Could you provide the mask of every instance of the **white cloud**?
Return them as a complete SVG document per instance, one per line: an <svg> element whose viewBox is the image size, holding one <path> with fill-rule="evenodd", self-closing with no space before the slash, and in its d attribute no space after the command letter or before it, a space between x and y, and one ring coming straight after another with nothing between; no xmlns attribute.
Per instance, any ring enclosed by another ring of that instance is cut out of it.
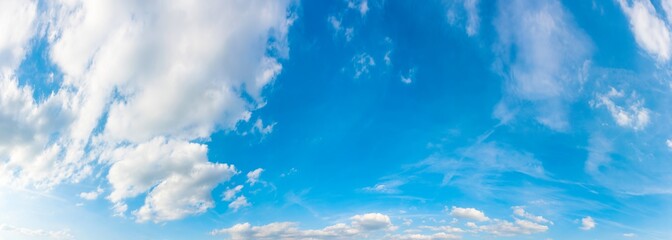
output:
<svg viewBox="0 0 672 240"><path fill-rule="evenodd" d="M0 37L0 72L11 70L18 66L25 53L28 42L33 35L36 29L34 22L37 15L37 2L33 1L11 0L7 0L0 3L0 27L3 33Z"/></svg>
<svg viewBox="0 0 672 240"><path fill-rule="evenodd" d="M390 230L394 230L395 228L390 219L389 216L379 213L369 213L361 215L356 215L350 218L352 221L352 226L366 231L385 230L385 229Z"/></svg>
<svg viewBox="0 0 672 240"><path fill-rule="evenodd" d="M477 34L479 30L480 26L480 19L478 6L480 0L460 0L458 1L447 1L448 5L448 9L446 15L449 24L455 26L464 27L465 31L468 36L473 36Z"/></svg>
<svg viewBox="0 0 672 240"><path fill-rule="evenodd" d="M499 236L508 236L527 235L544 232L548 230L548 226L543 225L526 220L516 220L513 222L503 220L495 219L493 223L489 225L479 226L478 231L487 233Z"/></svg>
<svg viewBox="0 0 672 240"><path fill-rule="evenodd" d="M666 146L671 149L672 149L672 139L667 139L665 143L666 143Z"/></svg>
<svg viewBox="0 0 672 240"><path fill-rule="evenodd" d="M466 232L462 229L457 227L449 226L421 226L420 228L430 229L430 230L443 232L446 233L461 233Z"/></svg>
<svg viewBox="0 0 672 240"><path fill-rule="evenodd" d="M391 237L391 239L398 240L440 240L457 239L461 239L461 237L456 235L445 233L436 233L429 235L425 234L409 233L407 234L395 235Z"/></svg>
<svg viewBox="0 0 672 240"><path fill-rule="evenodd" d="M416 68L411 68L406 75L402 75L401 78L401 82L405 84L409 84L413 82L415 80L416 70L417 72Z"/></svg>
<svg viewBox="0 0 672 240"><path fill-rule="evenodd" d="M595 222L593 218L589 216L588 216L581 219L581 225L580 229L585 230L590 230L595 228L597 224Z"/></svg>
<svg viewBox="0 0 672 240"><path fill-rule="evenodd" d="M621 8L630 21L630 27L639 46L645 50L649 54L654 56L661 61L668 61L672 52L672 43L669 29L665 22L658 17L656 10L652 3L648 0L632 0L629 5L627 0L618 0ZM667 1L662 1L663 8L669 19L671 14L670 9L671 4Z"/></svg>
<svg viewBox="0 0 672 240"><path fill-rule="evenodd" d="M407 183L405 182L407 181L396 179L394 180L384 181L384 182L373 185L375 186L367 187L363 188L364 191L371 192L387 194L394 194L402 192L397 188Z"/></svg>
<svg viewBox="0 0 672 240"><path fill-rule="evenodd" d="M263 135L266 135L272 133L274 126L278 123L274 123L276 122L266 125L264 125L262 120L258 118L253 127L254 130Z"/></svg>
<svg viewBox="0 0 672 240"><path fill-rule="evenodd" d="M261 173L265 170L261 168L257 168L259 169L256 169L247 173L247 181L245 181L251 185L249 186L254 186L259 180Z"/></svg>
<svg viewBox="0 0 672 240"><path fill-rule="evenodd" d="M240 196L238 197L227 206L235 212L239 210L241 208L250 206L252 205L248 202L246 197L244 196Z"/></svg>
<svg viewBox="0 0 672 240"><path fill-rule="evenodd" d="M357 55L352 59L353 65L355 72L354 78L357 79L364 75L364 74L368 74L370 70L370 68L375 66L375 62L373 58L369 54L365 53L362 53Z"/></svg>
<svg viewBox="0 0 672 240"><path fill-rule="evenodd" d="M255 239L345 239L360 238L369 234L385 230L391 231L397 229L391 222L389 216L378 213L367 213L369 214L356 215L351 218L352 222L349 224L343 223L339 223L320 229L299 229L297 223L287 222L276 222L261 226L253 226L248 223L237 224L229 228L214 230L210 233L213 235L228 235L232 240Z"/></svg>
<svg viewBox="0 0 672 240"><path fill-rule="evenodd" d="M207 147L200 144L156 138L149 142L130 147L118 148L106 155L112 163L107 177L113 189L108 199L116 205L125 205L123 200L135 197L150 190L145 200L145 204L138 210L133 213L139 222L150 221L165 221L178 219L189 215L201 213L214 206L210 193L220 182L226 181L232 176L237 173L234 167L226 164L208 162L207 156Z"/></svg>
<svg viewBox="0 0 672 240"><path fill-rule="evenodd" d="M554 0L541 1L523 0L500 2L498 15L495 20L495 25L499 38L495 52L499 55L499 59L496 63L501 75L505 78L505 93L501 104L494 113L496 117L503 121L514 112L519 109L521 114L533 115L538 122L552 129L561 131L566 130L569 126L567 119L568 104L572 103L578 94L577 89L581 89L584 80L581 75L589 65L588 58L591 52L592 44L586 35L572 20L571 14L565 10L560 1Z"/></svg>
<svg viewBox="0 0 672 240"><path fill-rule="evenodd" d="M366 14L369 10L368 0L349 0L348 5L349 8L352 9L358 10L360 12L361 16L365 16Z"/></svg>
<svg viewBox="0 0 672 240"><path fill-rule="evenodd" d="M229 201L231 200L242 190L243 186L244 185L238 185L232 189L227 189L223 194L223 200L225 201Z"/></svg>
<svg viewBox="0 0 672 240"><path fill-rule="evenodd" d="M530 220L537 223L548 224L552 224L554 223L550 221L541 216L537 216L525 211L524 207L520 206L515 206L511 208L514 210L514 214L519 217L521 217L525 219Z"/></svg>
<svg viewBox="0 0 672 240"><path fill-rule="evenodd" d="M633 233L625 233L624 232L623 237L630 238L636 237L637 235Z"/></svg>
<svg viewBox="0 0 672 240"><path fill-rule="evenodd" d="M0 231L3 231L27 237L45 239L65 240L74 239L74 236L69 232L71 231L67 229L55 231L39 229L33 229L29 228L21 227L5 224L0 224Z"/></svg>
<svg viewBox="0 0 672 240"><path fill-rule="evenodd" d="M464 7L467 13L467 22L466 31L469 36L474 36L478 31L480 23L479 13L478 12L478 6L479 0L464 0Z"/></svg>
<svg viewBox="0 0 672 240"><path fill-rule="evenodd" d="M96 190L88 192L83 192L79 194L80 198L87 200L96 200L101 193L103 193L103 189L99 187Z"/></svg>
<svg viewBox="0 0 672 240"><path fill-rule="evenodd" d="M462 208L454 206L453 206L450 211L450 215L454 217L474 220L482 222L491 220L482 212L474 208Z"/></svg>
<svg viewBox="0 0 672 240"><path fill-rule="evenodd" d="M214 205L209 192L236 172L232 165L208 162L206 145L192 142L207 141L213 132L234 129L239 121L249 121L253 111L265 105L263 91L283 69L277 59L288 56L287 32L295 17L288 10L291 0L274 0L191 2L169 5L157 2L131 1L47 1L38 9L34 1L10 1L0 3L0 28L12 33L0 35L0 132L0 184L26 186L48 189L62 182L77 182L90 175L93 163L111 165L108 178L112 187L109 198L120 215L127 210L126 200L146 193L145 204L133 212L139 221L166 221L200 213ZM38 102L33 98L30 83L20 87L13 71L25 55L28 39L47 38L50 61L63 72L63 79L55 93ZM270 134L273 125L262 125L257 131Z"/></svg>
<svg viewBox="0 0 672 240"><path fill-rule="evenodd" d="M545 232L550 228L546 224L554 224L541 216L536 216L527 212L521 207L514 206L512 208L514 215L525 219L520 219L514 218L513 222L499 219L490 219L482 212L472 208L460 208L452 207L451 216L462 218L470 219L486 223L485 225L479 225L473 222L467 222L465 225L470 228L469 232L480 232L500 236L509 236L527 235ZM451 232L447 230L453 229L455 233L462 232L462 229L453 228L441 229L434 228L434 230L441 230L444 232Z"/></svg>
<svg viewBox="0 0 672 240"><path fill-rule="evenodd" d="M592 104L596 107L605 106L619 126L631 128L634 130L641 130L647 126L650 120L650 110L644 106L644 101L638 98L638 96L633 92L630 97L625 99L624 103L629 106L622 107L614 102L625 98L624 92L613 88L606 94L597 94L596 102Z"/></svg>

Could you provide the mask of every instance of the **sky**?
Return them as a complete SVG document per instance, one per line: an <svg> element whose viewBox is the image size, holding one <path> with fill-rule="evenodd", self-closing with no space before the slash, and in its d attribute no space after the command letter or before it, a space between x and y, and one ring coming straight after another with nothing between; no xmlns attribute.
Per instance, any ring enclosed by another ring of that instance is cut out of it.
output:
<svg viewBox="0 0 672 240"><path fill-rule="evenodd" d="M419 1L397 0L146 0L4 0L0 2L0 239L415 239L516 239L555 240L672 239L672 180L672 98L672 0L433 0Z"/></svg>

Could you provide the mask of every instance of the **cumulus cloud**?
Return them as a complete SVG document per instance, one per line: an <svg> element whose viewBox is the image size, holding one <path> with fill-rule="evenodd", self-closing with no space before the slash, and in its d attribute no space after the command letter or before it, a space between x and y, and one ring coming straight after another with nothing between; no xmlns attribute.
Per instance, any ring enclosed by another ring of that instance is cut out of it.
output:
<svg viewBox="0 0 672 240"><path fill-rule="evenodd" d="M259 169L256 169L247 173L247 181L245 181L251 185L249 186L254 186L259 180L261 173L265 170L261 168L257 168Z"/></svg>
<svg viewBox="0 0 672 240"><path fill-rule="evenodd" d="M457 218L461 218L474 220L482 222L491 220L482 212L474 208L462 208L454 206L453 206L450 211L450 215Z"/></svg>
<svg viewBox="0 0 672 240"><path fill-rule="evenodd" d="M241 208L250 206L252 205L248 202L246 197L244 196L240 196L238 197L227 206L235 212L239 210Z"/></svg>
<svg viewBox="0 0 672 240"><path fill-rule="evenodd" d="M653 4L648 0L634 0L630 1L624 0L618 0L621 8L630 21L630 28L634 35L637 44L649 54L661 61L668 61L672 52L672 44L670 34L670 30L665 22L659 17ZM671 12L670 12L672 4L667 1L662 1L662 6L669 20Z"/></svg>
<svg viewBox="0 0 672 240"><path fill-rule="evenodd" d="M597 225L593 218L589 216L588 216L581 219L581 225L580 229L587 231L588 230L594 229L596 226Z"/></svg>
<svg viewBox="0 0 672 240"><path fill-rule="evenodd" d="M101 163L110 169L107 179L112 187L109 199L119 214L129 209L124 201L146 193L144 205L133 212L138 221L168 221L203 212L214 204L209 195L213 188L236 172L232 165L209 162L205 143L213 132L234 129L239 121L249 121L253 111L265 105L262 92L283 69L277 58L287 57L287 32L295 17L289 12L290 0L273 1L261 0L233 2L227 1L188 2L170 5L149 1L47 1L38 8L36 1L9 1L0 2L0 26L6 34L0 35L0 132L0 183L48 189L62 182L77 182L91 174L93 165ZM31 83L19 86L14 71L24 57L29 39L43 39L48 43L49 59L64 75L54 93L39 101L33 98ZM266 134L271 133L273 124L265 125L259 122L257 131Z"/></svg>
<svg viewBox="0 0 672 240"><path fill-rule="evenodd" d="M0 38L0 71L3 72L10 70L18 66L26 51L28 41L33 35L36 29L35 22L37 14L37 1L8 0L0 2L0 28L4 32Z"/></svg>
<svg viewBox="0 0 672 240"><path fill-rule="evenodd" d="M0 224L0 231L2 231L19 235L26 237L35 238L45 239L64 240L74 239L74 236L69 232L71 231L67 229L55 231L39 229L33 229L29 228L21 227L5 224Z"/></svg>
<svg viewBox="0 0 672 240"><path fill-rule="evenodd" d="M88 192L83 192L79 194L80 198L87 200L96 200L101 193L103 193L103 189L99 187L96 190Z"/></svg>
<svg viewBox="0 0 672 240"><path fill-rule="evenodd" d="M445 233L461 233L466 232L462 229L457 227L449 226L422 226L419 228L429 229L435 231L439 231Z"/></svg>
<svg viewBox="0 0 672 240"><path fill-rule="evenodd" d="M387 229L390 230L394 230L395 228L391 221L389 216L379 213L369 213L361 215L356 215L350 218L352 221L352 226L366 231L371 231Z"/></svg>
<svg viewBox="0 0 672 240"><path fill-rule="evenodd" d="M456 235L445 233L423 234L411 233L407 233L409 234L403 234L395 235L391 236L391 239L398 240L442 240L457 239L461 239L461 237Z"/></svg>
<svg viewBox="0 0 672 240"><path fill-rule="evenodd" d="M493 219L483 226L469 221L466 225L470 228L472 232L481 232L497 236L501 236L508 237L522 235L527 235L545 232L549 229L548 225L553 223L541 216L536 216L525 211L522 207L515 206L512 207L514 215L523 218L523 219L514 218L514 220L510 221L499 219ZM479 211L477 212L471 211L471 215L481 216L479 215L483 213ZM470 218L476 220L480 220L476 218Z"/></svg>
<svg viewBox="0 0 672 240"><path fill-rule="evenodd" d="M476 227L478 231L487 233L498 236L508 236L527 235L544 232L548 230L548 226L536 223L531 221L525 220L516 220L512 222L504 220L495 219L493 223L488 225L480 226Z"/></svg>
<svg viewBox="0 0 672 240"><path fill-rule="evenodd" d="M495 20L495 27L500 40L495 49L500 59L495 63L505 80L505 95L493 115L505 123L516 112L533 116L540 123L554 130L566 130L569 126L567 118L568 105L574 101L584 81L582 74L589 65L588 57L590 56L592 45L588 37L572 20L572 16L562 5L560 1L554 0L533 1L529 0L500 1L498 15Z"/></svg>
<svg viewBox="0 0 672 240"><path fill-rule="evenodd" d="M644 101L638 98L637 94L633 92L629 97L625 97L624 91L619 91L613 88L606 94L598 94L596 100L591 104L595 107L606 107L617 124L622 127L626 127L635 130L641 130L648 125L650 118L650 110L643 106L644 105ZM622 100L623 98L625 106L620 106L616 104L616 101Z"/></svg>
<svg viewBox="0 0 672 240"><path fill-rule="evenodd" d="M368 234L386 230L395 230L396 228L391 222L389 216L378 213L368 213L351 217L351 224L339 223L320 229L300 229L297 223L289 222L278 222L260 226L253 226L249 223L245 223L237 224L229 228L220 229L211 231L211 235L228 235L232 240L255 239L345 239L360 238Z"/></svg>
<svg viewBox="0 0 672 240"><path fill-rule="evenodd" d="M209 162L207 158L207 147L204 145L182 141L169 140L164 138L156 138L149 142L134 146L118 148L106 155L112 163L107 177L113 189L108 198L114 204L124 205L124 199L132 198L149 191L144 204L140 209L133 213L140 222L151 220L158 221L174 220L189 215L201 213L215 205L209 193L221 182L226 181L237 172L234 167L226 164Z"/></svg>
<svg viewBox="0 0 672 240"><path fill-rule="evenodd" d="M237 186L231 189L227 189L222 195L224 201L229 201L231 200L242 190L243 186L244 185L237 185Z"/></svg>

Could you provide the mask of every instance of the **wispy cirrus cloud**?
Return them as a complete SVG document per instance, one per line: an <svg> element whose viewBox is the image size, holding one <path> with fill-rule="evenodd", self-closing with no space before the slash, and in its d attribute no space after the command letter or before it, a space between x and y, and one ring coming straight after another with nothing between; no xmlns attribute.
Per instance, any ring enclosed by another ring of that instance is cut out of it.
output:
<svg viewBox="0 0 672 240"><path fill-rule="evenodd" d="M494 116L505 122L510 120L511 116L516 114L532 117L538 122L554 130L563 131L570 127L568 117L569 105L574 102L585 80L582 75L590 65L589 57L592 51L592 43L586 34L573 22L571 13L566 10L560 1L552 0L536 1L516 0L509 2L499 2L498 9L498 15L494 22L498 37L498 42L495 46L497 57L496 68L504 79L504 97L494 112Z"/></svg>

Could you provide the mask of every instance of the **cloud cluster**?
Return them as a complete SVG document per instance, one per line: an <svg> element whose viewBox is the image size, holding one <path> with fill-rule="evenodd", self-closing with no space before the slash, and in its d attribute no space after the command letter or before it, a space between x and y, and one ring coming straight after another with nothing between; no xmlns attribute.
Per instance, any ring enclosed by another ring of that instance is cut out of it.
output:
<svg viewBox="0 0 672 240"><path fill-rule="evenodd" d="M0 224L0 231L3 231L23 236L32 238L49 239L60 240L64 240L75 239L68 229L62 230L54 231L39 229L34 229L5 224Z"/></svg>
<svg viewBox="0 0 672 240"><path fill-rule="evenodd" d="M390 220L389 216L378 213L368 213L361 215L356 215L350 218L350 224L340 223L326 227L322 229L310 229L306 230L298 228L298 224L291 222L278 222L260 226L253 226L249 223L245 223L237 224L231 227L212 231L210 235L228 235L232 240L253 239L343 239L364 238L369 234L381 231L392 231L396 229Z"/></svg>
<svg viewBox="0 0 672 240"><path fill-rule="evenodd" d="M452 207L451 216L475 220L477 221L484 222L481 226L470 221L467 225L472 232L482 232L498 236L510 236L527 235L545 232L549 229L548 225L553 223L543 217L534 215L525 211L523 207L517 206L512 207L514 215L520 218L514 218L513 222L499 219L490 219L482 212L476 209L470 208L464 208Z"/></svg>
<svg viewBox="0 0 672 240"><path fill-rule="evenodd" d="M454 218L449 225L432 226L428 225L413 226L413 220L402 218L405 226L401 228L393 224L390 216L379 213L370 213L352 216L349 224L339 223L320 229L300 229L298 223L290 222L276 222L259 226L254 226L249 223L240 223L228 228L213 230L210 235L226 235L233 239L291 239L295 240L302 239L384 239L407 240L431 240L460 239L467 234L475 236L492 235L502 237L506 237L535 234L546 232L553 223L541 216L537 216L528 212L522 207L517 206L512 208L516 217L511 221L488 217L480 210L473 208L465 208L453 206L448 214ZM463 228L456 226L459 222L455 217L469 222L463 222ZM468 220L478 221L478 224Z"/></svg>
<svg viewBox="0 0 672 240"><path fill-rule="evenodd" d="M234 129L240 121L249 121L253 111L264 105L263 91L283 69L277 59L287 56L286 34L294 18L287 12L292 1L210 1L200 2L180 1L168 5L158 1L97 1L62 0L44 1L39 9L36 1L12 1L0 2L0 27L12 33L0 35L0 132L0 183L48 189L62 182L76 182L90 175L96 163L110 168L107 178L112 188L108 198L121 215L129 208L124 201L147 193L144 204L132 212L138 221L168 221L203 212L214 205L209 193L219 184L238 172L233 166L209 161L205 143L213 132ZM31 83L20 85L15 73L29 46L29 39L44 39L48 44L48 61L56 66L62 76L57 83L59 87L45 99L35 100ZM270 129L262 125L258 131L270 133Z"/></svg>
<svg viewBox="0 0 672 240"><path fill-rule="evenodd" d="M638 98L637 94L633 92L630 97L626 98L624 92L612 88L607 94L599 94L596 100L591 104L595 107L606 107L609 112L619 126L630 128L634 130L641 130L648 125L650 118L649 116L651 111L644 106L644 101ZM626 106L620 106L616 104L616 100L625 99Z"/></svg>

